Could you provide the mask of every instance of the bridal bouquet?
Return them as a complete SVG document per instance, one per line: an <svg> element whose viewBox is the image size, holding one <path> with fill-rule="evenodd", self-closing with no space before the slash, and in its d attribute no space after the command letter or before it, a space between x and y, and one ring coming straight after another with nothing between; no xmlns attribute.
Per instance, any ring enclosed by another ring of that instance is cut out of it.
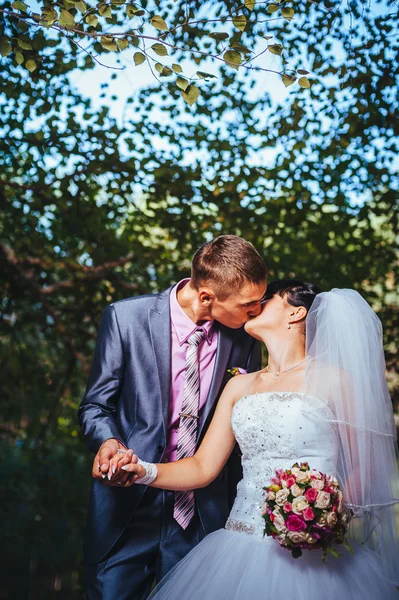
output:
<svg viewBox="0 0 399 600"><path fill-rule="evenodd" d="M353 552L346 538L348 523L351 513L344 507L343 498L337 479L330 475L328 476L316 470L310 469L307 462L300 464L296 463L288 470L279 469L271 479L271 485L265 487L266 497L263 512L265 523L264 534L277 540L280 545L291 551L294 558L301 557L303 549L311 549L318 548L323 550L322 559L325 563L327 552L336 557L340 556L333 544L343 544L352 554Z"/></svg>

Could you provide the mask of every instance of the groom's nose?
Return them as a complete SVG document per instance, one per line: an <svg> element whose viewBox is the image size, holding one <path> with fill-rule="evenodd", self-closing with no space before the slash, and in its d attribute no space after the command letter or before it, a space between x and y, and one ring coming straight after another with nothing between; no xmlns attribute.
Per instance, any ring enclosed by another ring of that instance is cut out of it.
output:
<svg viewBox="0 0 399 600"><path fill-rule="evenodd" d="M253 308L252 306L249 312L248 310L248 316L253 317L254 317L258 316L261 312L261 304L259 301Z"/></svg>

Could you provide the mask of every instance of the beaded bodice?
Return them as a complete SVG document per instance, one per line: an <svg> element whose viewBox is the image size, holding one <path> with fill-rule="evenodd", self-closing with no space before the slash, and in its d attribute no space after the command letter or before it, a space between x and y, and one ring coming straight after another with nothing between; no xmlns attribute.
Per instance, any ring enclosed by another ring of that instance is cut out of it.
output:
<svg viewBox="0 0 399 600"><path fill-rule="evenodd" d="M308 394L293 392L267 392L243 397L234 405L232 416L232 427L242 453L243 478L237 487L237 496L225 528L242 530L263 537L264 522L262 518L262 510L265 492L263 488L270 483L270 478L278 468L289 468L296 462L307 461L310 467L332 475L336 467L338 445L335 431L329 420L334 418L325 402Z"/></svg>

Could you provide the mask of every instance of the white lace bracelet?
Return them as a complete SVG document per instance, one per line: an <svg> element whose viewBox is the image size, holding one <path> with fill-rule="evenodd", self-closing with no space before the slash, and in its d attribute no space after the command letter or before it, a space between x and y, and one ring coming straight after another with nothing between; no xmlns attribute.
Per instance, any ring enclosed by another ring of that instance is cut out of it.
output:
<svg viewBox="0 0 399 600"><path fill-rule="evenodd" d="M144 467L146 471L146 473L143 477L139 477L135 482L137 484L149 485L154 481L157 476L158 472L156 465L153 463L149 463L138 459L137 463Z"/></svg>

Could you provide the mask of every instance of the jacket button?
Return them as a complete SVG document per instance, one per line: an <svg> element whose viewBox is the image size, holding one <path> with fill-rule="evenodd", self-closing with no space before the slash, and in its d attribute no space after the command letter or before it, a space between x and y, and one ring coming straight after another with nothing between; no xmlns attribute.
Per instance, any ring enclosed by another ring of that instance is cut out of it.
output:
<svg viewBox="0 0 399 600"><path fill-rule="evenodd" d="M165 448L161 445L159 445L157 449L159 453L162 453L164 449Z"/></svg>

